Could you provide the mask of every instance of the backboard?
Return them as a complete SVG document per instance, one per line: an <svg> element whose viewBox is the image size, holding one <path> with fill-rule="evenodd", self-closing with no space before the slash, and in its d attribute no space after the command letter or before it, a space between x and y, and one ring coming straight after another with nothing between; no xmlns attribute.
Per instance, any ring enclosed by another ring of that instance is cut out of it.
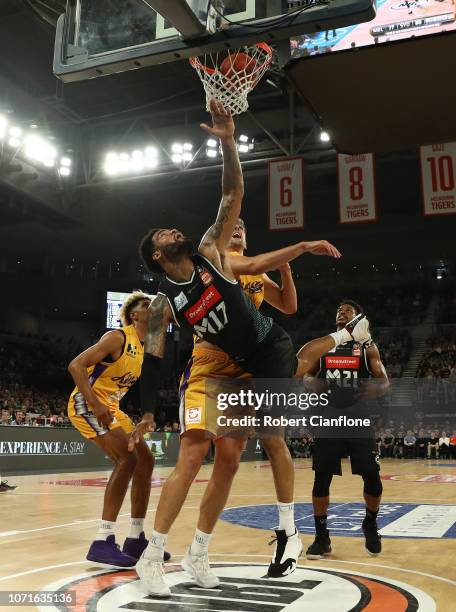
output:
<svg viewBox="0 0 456 612"><path fill-rule="evenodd" d="M187 58L225 48L232 48L263 41L270 43L289 40L291 36L327 30L331 28L342 27L370 20L375 16L375 0L214 0L206 4L210 6L207 21L210 34L184 41L172 24L150 6L149 0L68 0L65 14L60 17L57 25L54 61L54 73L65 82L77 81Z"/></svg>

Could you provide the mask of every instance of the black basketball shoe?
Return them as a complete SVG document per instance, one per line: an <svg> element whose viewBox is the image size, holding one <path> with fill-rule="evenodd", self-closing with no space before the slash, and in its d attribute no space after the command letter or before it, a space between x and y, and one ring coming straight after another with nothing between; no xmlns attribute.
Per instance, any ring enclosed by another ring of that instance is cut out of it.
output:
<svg viewBox="0 0 456 612"><path fill-rule="evenodd" d="M381 537L378 532L378 527L376 521L365 519L363 520L362 527L365 537L365 545L366 549L370 556L379 556L382 550Z"/></svg>
<svg viewBox="0 0 456 612"><path fill-rule="evenodd" d="M298 559L302 551L303 546L297 530L292 536L287 536L285 530L275 530L276 536L269 543L269 545L276 543L276 546L272 560L268 570L268 576L275 578L283 577L293 572L296 567Z"/></svg>
<svg viewBox="0 0 456 612"><path fill-rule="evenodd" d="M317 533L314 541L308 548L306 552L306 558L310 560L318 560L322 559L326 556L330 555L332 551L331 545L331 541L329 536L329 532L327 529L325 533Z"/></svg>
<svg viewBox="0 0 456 612"><path fill-rule="evenodd" d="M9 482L7 481L0 481L0 492L4 492L13 490L18 487L16 486L6 484Z"/></svg>

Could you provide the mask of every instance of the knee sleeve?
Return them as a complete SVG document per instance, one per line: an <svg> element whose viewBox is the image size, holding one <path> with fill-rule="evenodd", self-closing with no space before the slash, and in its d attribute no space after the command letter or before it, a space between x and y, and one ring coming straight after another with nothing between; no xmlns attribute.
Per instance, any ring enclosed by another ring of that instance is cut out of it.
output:
<svg viewBox="0 0 456 612"><path fill-rule="evenodd" d="M383 487L382 482L380 478L380 473L377 470L362 474L362 476L364 483L364 494L374 497L380 497L383 491Z"/></svg>
<svg viewBox="0 0 456 612"><path fill-rule="evenodd" d="M312 493L313 497L329 497L329 490L331 482L332 482L333 474L324 472L316 471Z"/></svg>

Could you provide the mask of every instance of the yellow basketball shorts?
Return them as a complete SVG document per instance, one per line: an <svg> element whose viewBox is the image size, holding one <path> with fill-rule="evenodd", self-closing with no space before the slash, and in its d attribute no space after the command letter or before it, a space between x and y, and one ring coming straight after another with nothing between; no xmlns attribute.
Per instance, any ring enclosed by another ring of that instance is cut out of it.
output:
<svg viewBox="0 0 456 612"><path fill-rule="evenodd" d="M181 434L191 430L204 430L216 438L228 433L226 428L220 428L217 422L218 417L223 413L218 409L216 398L218 392L234 391L232 383L237 386L240 380L247 380L251 378L250 374L246 372L224 352L220 351L195 347L190 360L181 378L179 392L179 398ZM248 435L253 435L251 431L242 430Z"/></svg>
<svg viewBox="0 0 456 612"><path fill-rule="evenodd" d="M123 412L118 406L115 410L113 423L108 427L100 426L95 415L91 412L84 399L81 393L77 393L70 398L68 405L68 415L72 423L82 436L88 439L92 439L105 434L114 429L121 428L129 435L134 429L133 423L128 415Z"/></svg>

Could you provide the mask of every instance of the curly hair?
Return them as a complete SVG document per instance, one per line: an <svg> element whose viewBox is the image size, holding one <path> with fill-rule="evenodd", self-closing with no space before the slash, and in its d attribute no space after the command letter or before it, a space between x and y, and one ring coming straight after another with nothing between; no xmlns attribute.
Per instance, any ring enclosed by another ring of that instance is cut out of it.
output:
<svg viewBox="0 0 456 612"><path fill-rule="evenodd" d="M142 301L152 299L148 295L139 290L134 290L132 294L126 299L121 308L119 314L122 326L125 327L132 324L131 311Z"/></svg>

